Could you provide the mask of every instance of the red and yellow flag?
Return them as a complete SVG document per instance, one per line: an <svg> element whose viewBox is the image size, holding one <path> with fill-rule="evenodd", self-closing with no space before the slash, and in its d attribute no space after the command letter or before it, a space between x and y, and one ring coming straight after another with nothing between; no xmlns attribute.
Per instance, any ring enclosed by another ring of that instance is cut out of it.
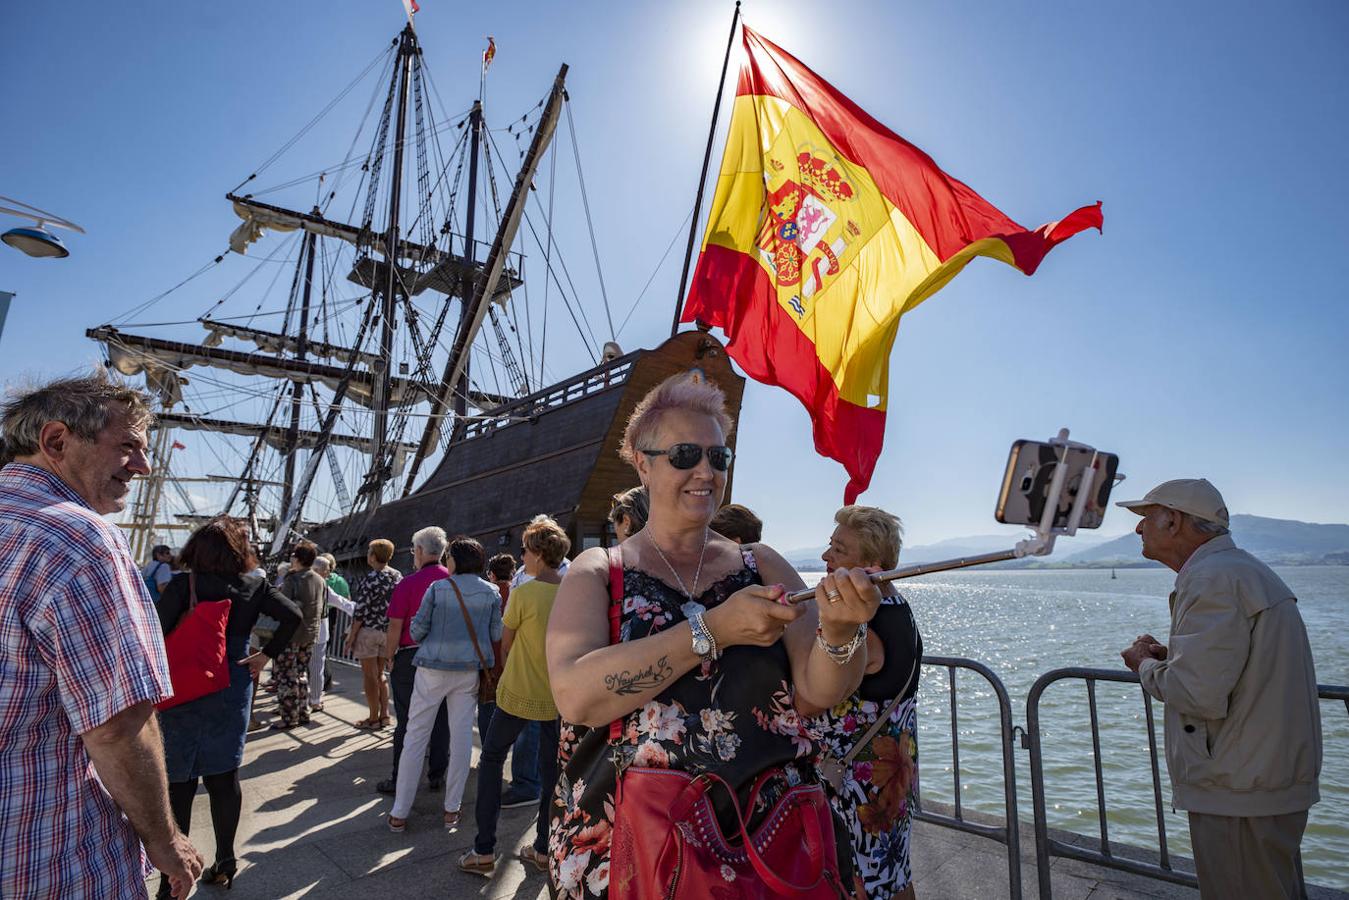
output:
<svg viewBox="0 0 1349 900"><path fill-rule="evenodd" d="M754 379L791 390L810 411L817 451L842 463L850 476L844 499L849 504L867 487L882 446L888 386L888 360L900 317L939 290L975 256L994 257L1031 275L1052 246L1089 227L1102 227L1099 202L1031 232L1017 224L961 182L944 173L929 156L883 126L788 53L748 28L742 29L746 60L741 70L728 137L702 249L681 321L699 321L724 329L730 355Z"/></svg>

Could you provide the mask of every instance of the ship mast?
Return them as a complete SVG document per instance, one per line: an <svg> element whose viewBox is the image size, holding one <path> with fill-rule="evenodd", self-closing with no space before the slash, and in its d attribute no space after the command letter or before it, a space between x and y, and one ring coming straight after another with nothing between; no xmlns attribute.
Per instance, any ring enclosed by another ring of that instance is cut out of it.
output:
<svg viewBox="0 0 1349 900"><path fill-rule="evenodd" d="M401 496L409 496L422 463L439 441L441 422L457 385L463 389L455 403L456 410L465 408L462 404L467 395L467 370L472 341L486 316L488 300L495 297L497 284L503 273L506 257L520 225L528 193L543 153L555 131L565 93L565 82L568 66L564 63L560 68L546 102L543 114L518 174L510 199L503 214L501 223L480 274L476 266L472 267L475 279L470 298L465 305L438 394L433 400L427 426L411 463ZM455 427L464 421L461 411Z"/></svg>
<svg viewBox="0 0 1349 900"><path fill-rule="evenodd" d="M369 462L353 503L345 497L345 488L335 482L346 515L374 514L402 456L414 456L409 489L418 468L437 444L443 416L465 422L470 408L495 409L513 398L472 390L468 368L471 347L493 302L503 303L524 281L506 263L541 156L557 125L566 66L559 71L486 261L479 263L475 254L478 183L487 132L480 98L469 114L468 205L462 254L455 252L448 214L436 236L423 140L423 72L419 42L409 26L394 39L383 113L364 167L367 203L358 225L329 218L323 200L306 213L260 201L252 194L226 194L242 223L230 237L230 250L241 255L268 230L303 230L285 326L277 333L232 320L199 319L210 336L200 343L128 333L106 324L86 331L87 337L106 345L109 364L124 375L144 374L148 385L159 392L167 410L184 401L179 388L189 380L179 374L196 365L283 381L263 422L190 411L166 412L160 417L166 439L170 427L251 438L252 445L223 510L227 515L241 497L251 520L256 519L259 485L280 487L281 505L272 520L271 553L278 554L302 521L301 511L324 458L337 469L330 446L368 454ZM369 290L356 333L333 343L315 328L328 320L326 263L322 277L323 311L315 315L314 277L322 236L354 245L357 255L347 279ZM462 301L452 348L439 383L428 367L451 298ZM428 336L418 332L412 298L429 289L448 298ZM416 353L416 373L394 368L400 302ZM403 439L408 408L429 401L431 426L416 445ZM371 431L360 435L338 430L340 414L353 402L371 411ZM404 196L405 144L413 139L409 119L416 122L417 191ZM261 481L260 456L265 447L283 458L279 481ZM139 521L151 522L163 491L147 484ZM313 394L317 426L303 428L305 390ZM388 188L386 227L376 230L377 195ZM257 352L219 346L225 337L253 343ZM321 402L315 387L325 385L332 393ZM391 140L391 168L380 172ZM403 228L404 205L416 218ZM310 451L304 466L297 466L299 450ZM446 208L453 209L453 187Z"/></svg>
<svg viewBox="0 0 1349 900"><path fill-rule="evenodd" d="M368 491L367 499L369 511L377 509L381 502L383 485L390 472L384 471L385 439L388 429L388 414L392 398L391 386L396 307L399 299L399 275L397 265L400 227L399 223L409 83L414 56L420 52L411 22L401 33L398 59L399 77L393 167L390 184L389 215L385 243L388 272L381 298L382 303L379 360L375 368L376 384L373 421L371 467L363 490Z"/></svg>
<svg viewBox="0 0 1349 900"><path fill-rule="evenodd" d="M468 196L465 235L465 255L467 264L462 295L464 299L462 306L458 329L462 331L467 325L476 272L472 265L476 260L475 235L475 217L479 159L482 128L482 104L480 99L474 102L470 118L471 125ZM455 387L455 414L461 417L467 414L467 400L469 380L468 362L466 361L461 379ZM452 355L447 361L442 381L446 381L451 377L454 360Z"/></svg>
<svg viewBox="0 0 1349 900"><path fill-rule="evenodd" d="M302 407L302 393L307 383L302 379L292 380L291 416L285 453L281 509L288 509L291 504L294 486L296 454ZM306 232L302 250L304 271L301 307L298 326L296 359L302 362L306 359L309 317L312 290L316 235Z"/></svg>

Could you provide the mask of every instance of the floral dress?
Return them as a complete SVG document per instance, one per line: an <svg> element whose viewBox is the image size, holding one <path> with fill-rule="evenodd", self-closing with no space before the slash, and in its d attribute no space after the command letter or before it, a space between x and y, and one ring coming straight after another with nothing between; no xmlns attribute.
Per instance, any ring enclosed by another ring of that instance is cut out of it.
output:
<svg viewBox="0 0 1349 900"><path fill-rule="evenodd" d="M857 692L811 723L826 751L837 760L846 755L902 691L904 698L874 738L854 759L836 794L826 781L826 795L845 823L852 841L856 898L890 898L911 883L910 853L911 813L918 800L917 759L917 661L921 664L922 642L909 604L899 596L884 597L871 627L885 647L885 662L880 670L864 678ZM907 769L900 755L910 758L914 777L907 791L902 790L901 775Z"/></svg>
<svg viewBox="0 0 1349 900"><path fill-rule="evenodd" d="M402 578L400 571L386 565L383 569L370 571L358 585L354 602L354 617L365 628L377 631L387 631L389 621L387 611L393 590Z"/></svg>
<svg viewBox="0 0 1349 900"><path fill-rule="evenodd" d="M550 876L561 898L605 897L608 893L611 825L614 817L615 755L626 765L677 769L692 773L715 772L735 787L743 805L756 777L768 768L781 767L781 777L768 780L750 820L770 807L786 788L815 777L809 762L818 748L794 707L787 650L780 641L767 648L743 646L729 647L719 660L687 672L653 700L628 715L616 747L608 745L609 727L588 729L562 722L559 744L560 771L551 812L549 838ZM673 626L696 612L715 607L744 586L762 583L751 551L743 550L744 568L714 583L694 601L654 577L635 569L625 569L621 640L637 640ZM735 819L728 798L710 794L723 827L729 832Z"/></svg>

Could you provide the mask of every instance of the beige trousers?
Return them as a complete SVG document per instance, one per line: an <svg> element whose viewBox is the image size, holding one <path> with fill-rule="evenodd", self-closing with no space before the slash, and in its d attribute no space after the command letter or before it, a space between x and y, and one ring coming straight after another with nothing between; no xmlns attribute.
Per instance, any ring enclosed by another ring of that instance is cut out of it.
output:
<svg viewBox="0 0 1349 900"><path fill-rule="evenodd" d="M1195 862L1202 900L1228 900L1232 898L1258 898L1272 900L1297 900L1300 896L1298 872L1298 852L1309 814L1304 811L1285 815L1254 817L1232 817L1195 813L1188 813Z"/></svg>

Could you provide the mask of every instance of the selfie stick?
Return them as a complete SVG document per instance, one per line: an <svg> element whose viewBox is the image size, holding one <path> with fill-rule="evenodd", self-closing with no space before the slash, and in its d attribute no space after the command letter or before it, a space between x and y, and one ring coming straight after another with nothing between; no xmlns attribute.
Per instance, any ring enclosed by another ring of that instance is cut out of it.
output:
<svg viewBox="0 0 1349 900"><path fill-rule="evenodd" d="M1040 521L1034 534L1019 542L1012 549L897 568L872 574L869 578L875 585L921 575L1011 560L1031 556L1046 556L1052 552L1056 537L1061 534L1071 536L1076 533L1097 475L1098 452L1094 448L1068 440L1069 430L1064 427L1049 444L1063 447L1063 453L1056 465ZM1053 524L1068 474L1067 451L1070 447L1093 451L1092 460L1083 472L1067 523L1056 528ZM790 593L782 601L793 604L814 598L816 591L812 588Z"/></svg>

